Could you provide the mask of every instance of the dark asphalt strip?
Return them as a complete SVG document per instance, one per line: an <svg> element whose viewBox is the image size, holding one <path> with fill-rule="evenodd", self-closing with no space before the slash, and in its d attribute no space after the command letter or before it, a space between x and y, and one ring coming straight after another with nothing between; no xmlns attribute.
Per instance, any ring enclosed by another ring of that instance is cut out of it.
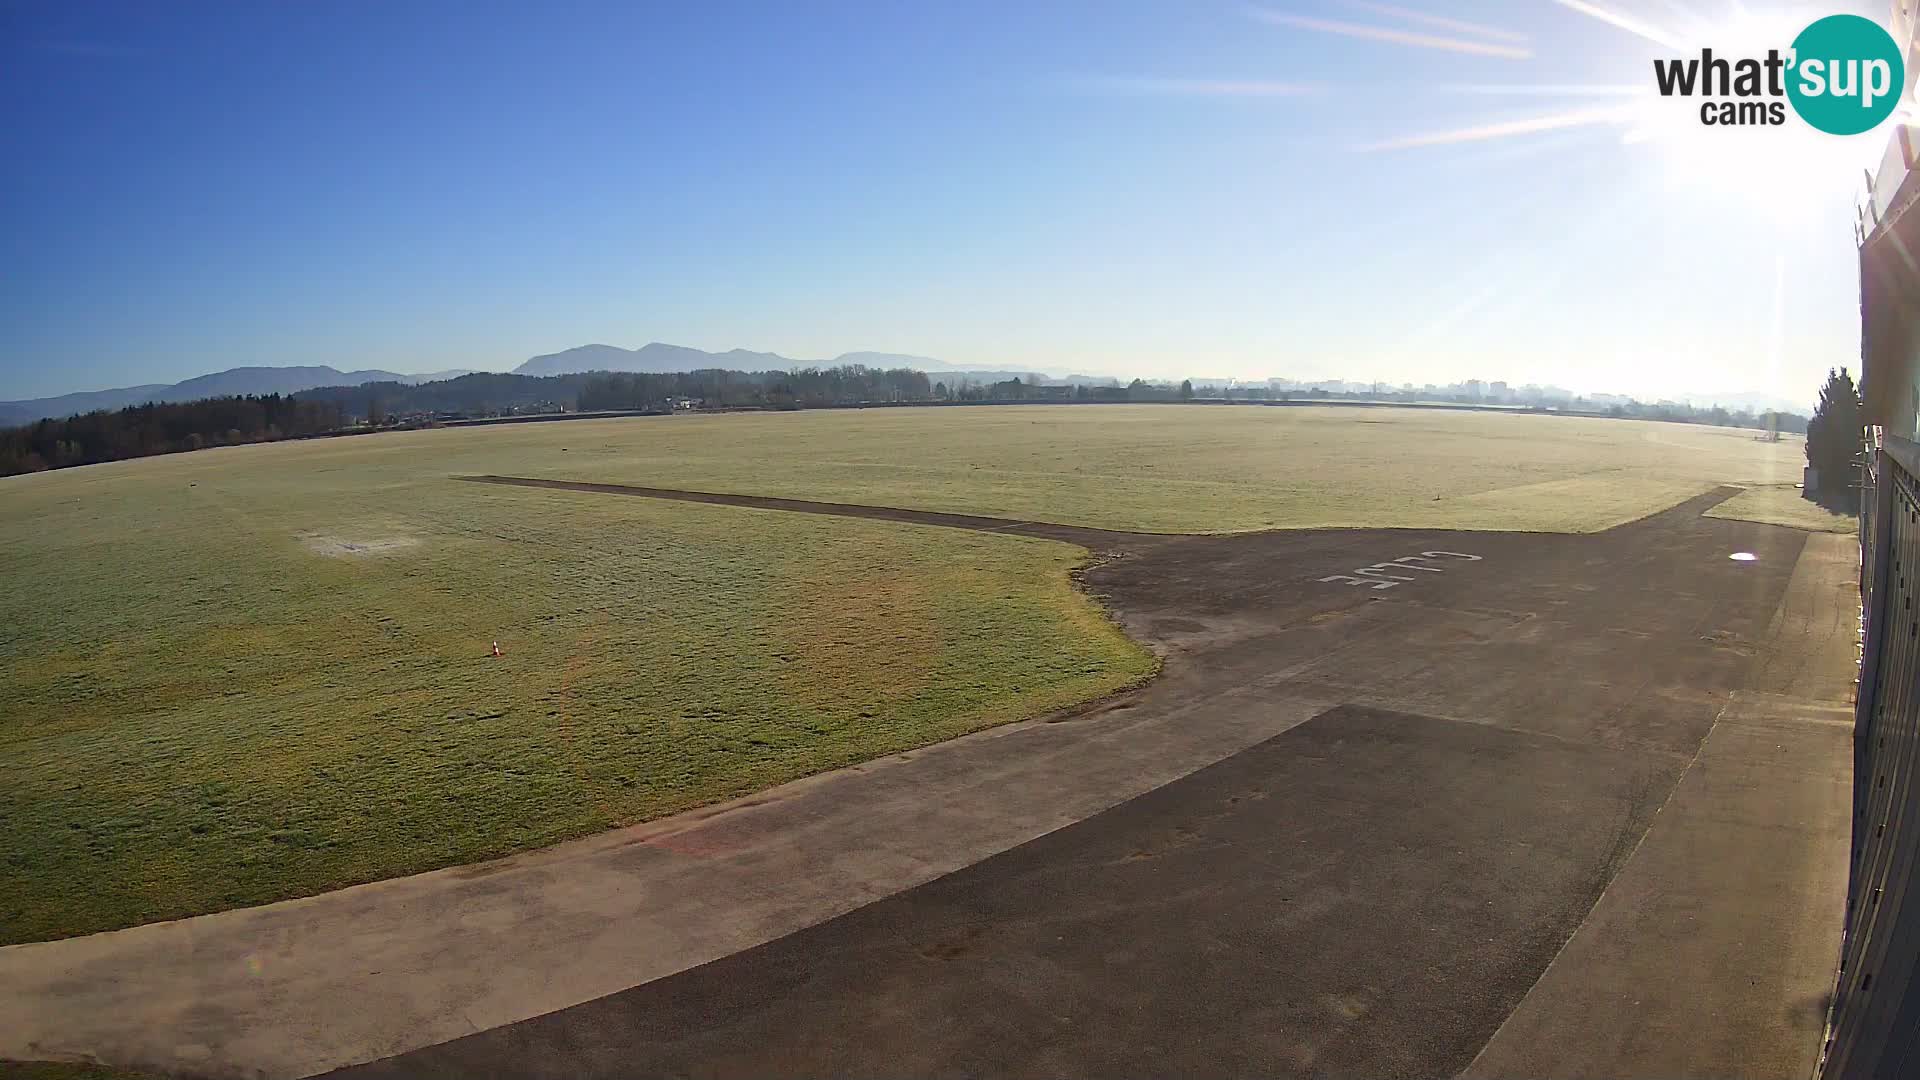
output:
<svg viewBox="0 0 1920 1080"><path fill-rule="evenodd" d="M592 493L611 494L747 508L888 521L1038 537L1069 542L1099 550L1120 547L1135 548L1174 538L1179 534L1133 533L1025 520L853 504L656 488L618 484L491 475L453 476L458 481Z"/></svg>
<svg viewBox="0 0 1920 1080"><path fill-rule="evenodd" d="M335 1074L354 1077L1350 1075L1413 1077L1445 1076L1465 1066L1577 926L1653 814L1648 788L1667 791L1685 762L1479 725L1346 705L1193 775L953 874L785 938L604 999Z"/></svg>

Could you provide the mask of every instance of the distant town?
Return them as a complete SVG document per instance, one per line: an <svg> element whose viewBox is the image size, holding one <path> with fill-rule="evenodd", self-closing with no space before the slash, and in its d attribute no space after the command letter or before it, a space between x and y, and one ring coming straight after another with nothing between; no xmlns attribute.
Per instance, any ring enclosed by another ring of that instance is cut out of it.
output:
<svg viewBox="0 0 1920 1080"><path fill-rule="evenodd" d="M1809 416L1792 411L1752 407L1744 403L1702 405L1664 398L1649 403L1625 394L1579 393L1557 386L1472 379L1450 384L1364 382L1336 379L1302 381L1279 378L1244 380L1217 377L1171 381L1134 380L1124 385L1115 379L1078 376L1054 379L1039 374L989 381L964 374L936 373L932 394L936 399L966 401L1042 400L1218 400L1280 402L1299 400L1455 405L1522 409L1751 428L1781 432L1805 433Z"/></svg>

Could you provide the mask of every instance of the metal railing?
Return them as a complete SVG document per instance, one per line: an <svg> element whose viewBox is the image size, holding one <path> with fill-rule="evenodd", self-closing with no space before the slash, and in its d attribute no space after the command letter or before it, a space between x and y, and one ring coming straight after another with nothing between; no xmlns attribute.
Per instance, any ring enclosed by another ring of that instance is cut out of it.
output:
<svg viewBox="0 0 1920 1080"><path fill-rule="evenodd" d="M1844 945L1820 1075L1823 1080L1920 1076L1920 833L1920 618L1920 445L1890 436L1869 450L1862 471L1861 525L1864 644L1855 719L1852 841Z"/></svg>

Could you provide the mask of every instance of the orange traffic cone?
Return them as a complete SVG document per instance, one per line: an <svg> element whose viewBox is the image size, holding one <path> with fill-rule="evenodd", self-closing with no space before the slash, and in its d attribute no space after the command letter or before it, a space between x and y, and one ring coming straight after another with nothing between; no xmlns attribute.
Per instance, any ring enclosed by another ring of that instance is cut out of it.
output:
<svg viewBox="0 0 1920 1080"><path fill-rule="evenodd" d="M503 653L496 639L492 644L491 651L491 656L497 658L503 656Z"/></svg>

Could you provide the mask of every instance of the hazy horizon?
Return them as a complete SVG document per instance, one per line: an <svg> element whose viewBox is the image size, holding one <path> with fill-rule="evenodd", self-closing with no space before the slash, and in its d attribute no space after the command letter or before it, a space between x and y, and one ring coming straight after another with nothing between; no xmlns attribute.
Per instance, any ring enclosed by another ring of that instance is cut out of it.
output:
<svg viewBox="0 0 1920 1080"><path fill-rule="evenodd" d="M24 165L2 180L9 287L0 297L0 398L17 399L180 380L237 366L506 370L533 356L592 342L756 349L805 360L867 350L924 354L956 367L1144 377L1331 378L1415 385L1479 378L1657 398L1752 392L1810 402L1827 367L1859 367L1852 201L1885 131L1841 139L1788 129L1730 132L1674 124L1651 89L1651 60L1686 44L1773 40L1834 7L1472 2L1407 8L1352 1L1194 5L1136 1L1052 6L717 5L694 11L599 3L535 9L24 5L0 15L0 128Z"/></svg>
<svg viewBox="0 0 1920 1080"><path fill-rule="evenodd" d="M1375 382L1384 390L1399 390L1403 384L1336 372L1308 374L1279 373L1233 376L1217 371L1196 370L1123 375L1105 371L1042 366L1013 366L1002 364L956 365L939 357L917 356L935 363L921 368L936 379L947 373L984 372L1029 372L1053 378L1081 377L1110 378L1123 383L1135 377L1170 385L1185 380L1231 379L1237 383L1255 384L1276 380L1299 383L1324 382ZM1673 393L1639 394L1603 385L1569 385L1548 379L1491 380L1474 374L1457 378L1423 379L1412 384L1416 390L1430 383L1440 387L1473 381L1506 382L1517 391L1528 385L1569 390L1581 395L1628 395L1650 405L1662 399L1690 401L1697 405L1725 404L1732 396L1772 397L1794 405L1790 411L1811 412L1818 388L1803 395L1778 395L1742 387L1723 387ZM237 365L238 369L257 368L330 367L344 375L373 371L413 378L450 372L509 373L526 361L575 349L610 346L633 351L641 347L595 342L555 350L496 367L463 366L414 370L333 364L287 365L265 364ZM858 354L882 354L913 360L916 354L894 349L853 349L825 357L800 357L776 348L744 348L748 352L779 355L799 365L824 365ZM37 400L129 388L112 386L83 386L48 394L10 395L0 390L0 403ZM235 369L199 372L177 379L134 384L168 386L204 375L219 374ZM702 349L720 356L743 347ZM651 342L643 344L685 345L679 342Z"/></svg>

